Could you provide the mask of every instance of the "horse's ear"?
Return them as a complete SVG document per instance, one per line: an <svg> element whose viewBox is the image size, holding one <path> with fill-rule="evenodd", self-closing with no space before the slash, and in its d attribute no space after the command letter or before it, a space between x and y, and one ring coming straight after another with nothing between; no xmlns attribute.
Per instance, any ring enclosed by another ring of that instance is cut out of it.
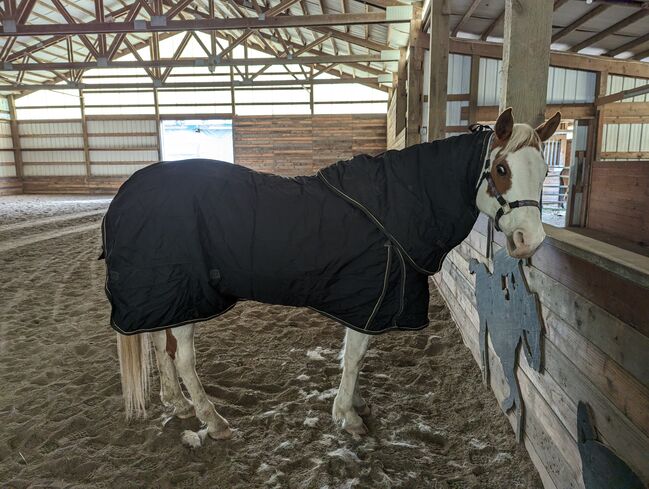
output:
<svg viewBox="0 0 649 489"><path fill-rule="evenodd" d="M561 121L561 113L557 112L554 116L536 128L536 131L539 137L543 142L549 139L555 132L559 125Z"/></svg>
<svg viewBox="0 0 649 489"><path fill-rule="evenodd" d="M507 140L511 136L513 129L514 121L512 113L512 109L513 108L509 107L499 115L495 125L495 131L496 135L499 140L503 141Z"/></svg>

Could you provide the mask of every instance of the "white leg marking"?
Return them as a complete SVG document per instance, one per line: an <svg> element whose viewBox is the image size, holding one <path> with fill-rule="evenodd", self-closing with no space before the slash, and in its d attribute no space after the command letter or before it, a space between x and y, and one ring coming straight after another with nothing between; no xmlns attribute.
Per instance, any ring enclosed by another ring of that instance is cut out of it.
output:
<svg viewBox="0 0 649 489"><path fill-rule="evenodd" d="M167 336L166 331L151 332L158 369L160 374L160 397L163 405L173 409L172 414L182 419L188 418L195 415L192 403L187 399L182 391L179 383L177 371L173 360L166 350L167 346Z"/></svg>
<svg viewBox="0 0 649 489"><path fill-rule="evenodd" d="M370 336L347 329L345 337L344 350L342 363L343 371L340 386L333 405L333 419L344 429L354 436L360 436L367 433L367 428L362 419L354 408L359 408L365 411L369 409L357 391L357 380L361 363L367 350Z"/></svg>
<svg viewBox="0 0 649 489"><path fill-rule="evenodd" d="M216 411L213 404L209 399L199 379L195 369L194 334L194 325L190 324L171 329L171 331L177 342L177 348L174 363L179 375L187 389L194 404L197 417L203 422L207 424L207 429L209 436L215 439L227 439L232 436L232 432L227 421Z"/></svg>

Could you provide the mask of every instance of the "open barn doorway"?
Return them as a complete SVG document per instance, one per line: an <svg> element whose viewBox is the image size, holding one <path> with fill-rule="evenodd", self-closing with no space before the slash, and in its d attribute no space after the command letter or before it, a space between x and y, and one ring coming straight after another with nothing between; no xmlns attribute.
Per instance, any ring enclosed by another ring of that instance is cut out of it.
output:
<svg viewBox="0 0 649 489"><path fill-rule="evenodd" d="M233 152L233 142L232 121L228 119L179 119L177 120L162 120L161 125L161 139L163 160L168 161L196 158L202 158L213 159L233 163L234 159Z"/></svg>

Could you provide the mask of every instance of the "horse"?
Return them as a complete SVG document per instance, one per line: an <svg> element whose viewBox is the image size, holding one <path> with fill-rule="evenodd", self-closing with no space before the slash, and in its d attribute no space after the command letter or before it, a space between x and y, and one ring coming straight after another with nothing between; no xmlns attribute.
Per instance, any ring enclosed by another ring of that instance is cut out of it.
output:
<svg viewBox="0 0 649 489"><path fill-rule="evenodd" d="M145 417L149 386L149 355L152 342L160 378L160 400L178 418L198 417L213 440L231 438L232 430L208 397L195 370L194 336L196 323L216 317L243 300L311 308L347 326L341 355L342 379L331 409L334 422L355 437L368 433L363 420L371 411L358 389L357 378L371 336L390 330L419 330L427 325L429 277L438 271L446 254L468 236L480 212L494 219L497 228L506 235L508 253L517 259L531 256L545 238L538 200L548 168L541 153L542 143L554 133L561 119L559 113L536 128L514 122L511 108L500 114L493 129L479 125L472 133L413 146L372 157L364 155L326 167L313 176L288 178L254 172L241 166L212 161L162 162L139 170L124 183L113 200L102 222L102 241L107 270L105 290L112 307L111 324L116 331L123 396L127 419ZM184 394L178 379L183 381L190 398Z"/></svg>

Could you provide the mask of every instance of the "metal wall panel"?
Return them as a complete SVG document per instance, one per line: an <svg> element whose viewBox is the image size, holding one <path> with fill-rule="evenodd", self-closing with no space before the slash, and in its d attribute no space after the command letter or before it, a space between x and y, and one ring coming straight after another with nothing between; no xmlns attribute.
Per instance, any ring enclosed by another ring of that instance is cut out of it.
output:
<svg viewBox="0 0 649 489"><path fill-rule="evenodd" d="M547 104L576 103L592 103L595 97L596 79L596 74L592 72L553 67L549 67L547 94ZM502 67L502 60L481 57L480 66L478 100L478 105L483 106L499 105L500 95L500 82Z"/></svg>
<svg viewBox="0 0 649 489"><path fill-rule="evenodd" d="M23 165L23 173L25 177L36 176L86 176L86 170L85 165L74 165L58 164L56 165Z"/></svg>
<svg viewBox="0 0 649 489"><path fill-rule="evenodd" d="M83 150L73 151L69 150L63 151L49 150L22 151L22 157L24 164L36 163L34 164L43 163L84 163L84 154Z"/></svg>
<svg viewBox="0 0 649 489"><path fill-rule="evenodd" d="M21 148L26 149L76 149L83 150L83 137L80 135L57 135L59 136L21 137L20 140Z"/></svg>
<svg viewBox="0 0 649 489"><path fill-rule="evenodd" d="M12 165L8 166L0 166L0 177L15 177L16 175L15 167Z"/></svg>
<svg viewBox="0 0 649 489"><path fill-rule="evenodd" d="M468 94L470 90L471 57L465 55L451 54L449 55L448 78L448 94Z"/></svg>
<svg viewBox="0 0 649 489"><path fill-rule="evenodd" d="M0 164L5 164L10 163L12 166L14 163L14 154L12 150L8 151L0 151Z"/></svg>
<svg viewBox="0 0 649 489"><path fill-rule="evenodd" d="M150 164L158 161L158 154L157 150L137 150L131 149L119 151L120 150L94 150L90 149L90 159L91 163L100 162L104 162L108 163L115 162L140 162Z"/></svg>
<svg viewBox="0 0 649 489"><path fill-rule="evenodd" d="M631 77L615 75L609 75L607 83L607 88L606 95L637 87L648 84L649 83L649 79ZM629 98L617 103L644 102L649 102L649 94L645 94L630 98Z"/></svg>
<svg viewBox="0 0 649 489"><path fill-rule="evenodd" d="M72 135L78 135L82 134L82 127L81 122L60 121L54 122L19 122L18 125L20 135L63 135L67 134Z"/></svg>
<svg viewBox="0 0 649 489"><path fill-rule="evenodd" d="M136 165L114 165L93 164L91 167L91 174L97 176L120 176L129 175L140 169L145 168L148 164Z"/></svg>
<svg viewBox="0 0 649 489"><path fill-rule="evenodd" d="M632 157L633 153L642 152L649 152L649 123L631 123L627 124L605 124L603 130L603 139L602 152L627 152L631 153L629 157L621 158L626 160L633 159L641 159L636 157Z"/></svg>
<svg viewBox="0 0 649 489"><path fill-rule="evenodd" d="M91 148L98 149L118 149L141 148L157 148L157 136L89 136L89 144Z"/></svg>

